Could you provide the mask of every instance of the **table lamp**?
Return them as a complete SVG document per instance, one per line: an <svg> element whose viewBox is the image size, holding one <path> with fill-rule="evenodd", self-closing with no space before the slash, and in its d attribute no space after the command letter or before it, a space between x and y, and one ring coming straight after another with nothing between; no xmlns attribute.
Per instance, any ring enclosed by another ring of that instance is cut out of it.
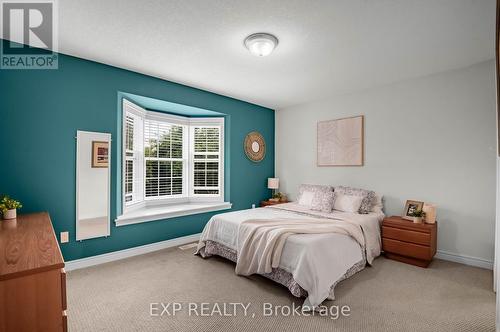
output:
<svg viewBox="0 0 500 332"><path fill-rule="evenodd" d="M276 189L280 188L279 187L279 178L268 178L268 189L272 189L272 193L273 195L274 196Z"/></svg>

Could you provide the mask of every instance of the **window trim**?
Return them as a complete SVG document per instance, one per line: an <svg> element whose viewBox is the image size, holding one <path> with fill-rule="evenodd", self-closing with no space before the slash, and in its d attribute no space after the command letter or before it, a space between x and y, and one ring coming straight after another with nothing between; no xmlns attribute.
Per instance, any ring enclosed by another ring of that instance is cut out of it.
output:
<svg viewBox="0 0 500 332"><path fill-rule="evenodd" d="M165 205L165 212L161 215L168 215L169 206L180 205L185 205L201 203L212 203L214 206L219 207L224 205L226 209L229 203L224 201L225 197L224 162L224 145L225 117L217 117L191 118L153 111L149 111L128 100L123 97L122 108L122 140L121 155L122 165L121 175L122 187L120 192L122 205L122 215L116 218L116 222L127 218L125 214L142 210L146 211L149 208L160 208ZM186 175L187 184L183 189L183 195L178 197L152 198L145 197L145 158L143 154L140 161L143 165L142 170L142 200L132 204L127 204L125 197L126 159L125 148L126 150L126 141L125 137L126 129L124 125L128 111L143 119L143 124L142 132L144 136L144 120L165 121L174 124L183 125L187 129L186 136L187 144L184 144L183 157L185 161L183 169ZM194 126L209 126L220 127L219 156L219 195L193 195L193 182L194 172L192 171L194 156L191 150L191 137ZM180 215L193 214L188 209ZM134 222L128 222L123 224L136 223ZM207 211L193 213L202 213Z"/></svg>

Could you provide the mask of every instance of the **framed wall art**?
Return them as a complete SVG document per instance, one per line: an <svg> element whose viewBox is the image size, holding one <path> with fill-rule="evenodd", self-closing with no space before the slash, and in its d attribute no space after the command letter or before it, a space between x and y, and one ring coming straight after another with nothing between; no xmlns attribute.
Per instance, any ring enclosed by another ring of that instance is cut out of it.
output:
<svg viewBox="0 0 500 332"><path fill-rule="evenodd" d="M363 166L364 162L364 116L357 116L353 117L318 122L317 129L317 166Z"/></svg>

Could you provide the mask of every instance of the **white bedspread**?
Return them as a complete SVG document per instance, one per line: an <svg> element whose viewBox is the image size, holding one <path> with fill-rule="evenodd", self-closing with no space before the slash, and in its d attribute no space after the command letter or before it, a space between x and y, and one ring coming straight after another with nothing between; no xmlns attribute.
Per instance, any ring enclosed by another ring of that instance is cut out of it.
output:
<svg viewBox="0 0 500 332"><path fill-rule="evenodd" d="M342 234L332 233L330 234L298 234L289 236L284 245L279 266L282 269L292 274L296 282L307 291L309 296L306 300L305 305L317 306L328 298L331 286L335 284L350 268L364 258L360 245L353 238ZM202 248L206 241L215 241L237 252L238 234L240 224L244 221L254 219L294 219L301 218L312 221L319 217L325 217L342 219L349 218L360 220L378 230L380 221L385 217L382 213L373 213L362 215L340 212L335 212L328 214L312 212L294 203L288 203L273 207L244 210L220 214L213 216L205 227L200 239L198 250ZM380 252L380 234L377 230L378 240L372 239L370 244L371 256L378 256Z"/></svg>

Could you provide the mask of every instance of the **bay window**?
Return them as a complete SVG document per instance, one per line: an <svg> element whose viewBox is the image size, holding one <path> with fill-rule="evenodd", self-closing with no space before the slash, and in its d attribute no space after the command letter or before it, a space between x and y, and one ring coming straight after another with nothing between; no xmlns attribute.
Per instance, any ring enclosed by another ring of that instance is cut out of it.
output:
<svg viewBox="0 0 500 332"><path fill-rule="evenodd" d="M224 202L224 183L223 174L224 156L223 152L224 142L224 118L192 118L178 116L147 110L127 100L123 100L123 210L124 214L135 209L150 206L156 206L198 202Z"/></svg>

